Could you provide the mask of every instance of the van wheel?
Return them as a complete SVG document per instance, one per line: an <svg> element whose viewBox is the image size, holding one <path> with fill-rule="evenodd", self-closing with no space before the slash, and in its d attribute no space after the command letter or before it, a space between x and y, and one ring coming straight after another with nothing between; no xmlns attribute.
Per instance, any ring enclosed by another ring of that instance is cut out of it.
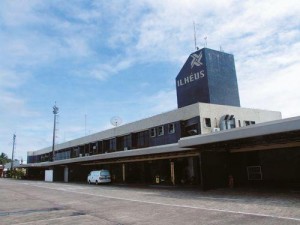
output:
<svg viewBox="0 0 300 225"><path fill-rule="evenodd" d="M88 184L91 184L91 182L92 181L88 180Z"/></svg>
<svg viewBox="0 0 300 225"><path fill-rule="evenodd" d="M95 184L98 185L98 180L96 180Z"/></svg>

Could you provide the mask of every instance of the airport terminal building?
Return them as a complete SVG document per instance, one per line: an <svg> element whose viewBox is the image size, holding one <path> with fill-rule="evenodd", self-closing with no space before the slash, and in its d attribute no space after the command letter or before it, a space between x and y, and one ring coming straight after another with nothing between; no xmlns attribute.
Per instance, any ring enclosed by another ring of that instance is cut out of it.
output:
<svg viewBox="0 0 300 225"><path fill-rule="evenodd" d="M44 179L45 171L53 171L53 181L85 181L90 171L100 169L109 169L114 183L132 183L178 185L199 185L203 190L228 186L229 179L234 181L234 186L251 184L260 185L300 185L300 117L281 119L281 112L244 108L240 107L239 93L233 55L207 48L203 48L191 54L177 76L175 81L176 87L178 108L174 110L120 126L56 145L54 156L51 147L35 151L28 152L27 164L22 166L27 168L28 176L33 179Z"/></svg>

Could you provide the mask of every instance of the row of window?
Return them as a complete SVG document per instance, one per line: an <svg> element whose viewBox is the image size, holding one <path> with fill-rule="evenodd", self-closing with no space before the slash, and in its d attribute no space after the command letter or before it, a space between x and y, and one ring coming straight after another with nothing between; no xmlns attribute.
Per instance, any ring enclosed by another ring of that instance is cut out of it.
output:
<svg viewBox="0 0 300 225"><path fill-rule="evenodd" d="M165 134L165 127L163 126L157 126L159 127L151 128L150 131L150 137L152 137L161 136ZM169 125L168 123L168 134L172 134L175 133L175 125L174 123L170 123Z"/></svg>
<svg viewBox="0 0 300 225"><path fill-rule="evenodd" d="M211 120L210 118L204 118L205 127L209 128L212 127ZM244 122L244 126L254 125L255 123L255 121L249 121L245 120ZM242 121L238 120L239 127L241 127L241 122Z"/></svg>
<svg viewBox="0 0 300 225"><path fill-rule="evenodd" d="M169 134L175 133L175 123L171 123L169 124L160 126L146 130L122 136L114 137L110 139L102 140L92 143L85 144L78 146L65 149L58 151L56 151L55 156L55 160L61 160L65 159L91 155L97 154L101 154L109 152L120 151L139 148L149 147L150 143L150 137L161 136L165 134L165 128ZM37 156L28 157L28 162L31 163L41 162L48 161L52 159L52 153L48 153Z"/></svg>

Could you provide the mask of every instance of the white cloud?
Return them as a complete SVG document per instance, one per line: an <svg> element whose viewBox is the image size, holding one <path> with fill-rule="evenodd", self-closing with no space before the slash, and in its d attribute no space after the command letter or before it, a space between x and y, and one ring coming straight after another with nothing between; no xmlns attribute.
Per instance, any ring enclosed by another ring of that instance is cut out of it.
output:
<svg viewBox="0 0 300 225"><path fill-rule="evenodd" d="M20 73L11 69L1 69L0 67L0 89L3 88L16 88L23 84L26 80L30 78L30 75L27 73Z"/></svg>
<svg viewBox="0 0 300 225"><path fill-rule="evenodd" d="M0 8L2 23L12 27L21 26L26 23L35 21L35 22L39 21L39 19L38 15L34 14L33 11L36 6L41 2L37 0L32 0L27 2L23 1L13 2L15 1L7 1L3 0L5 1L1 1L0 5L1 7Z"/></svg>
<svg viewBox="0 0 300 225"><path fill-rule="evenodd" d="M244 106L259 108L264 109L269 109L283 112L283 117L299 116L299 110L297 106L299 104L300 94L298 90L299 89L300 79L298 72L296 72L300 70L300 64L294 64L274 72L271 74L261 73L261 78L255 78L247 83L244 82L241 88L241 97L244 103Z"/></svg>
<svg viewBox="0 0 300 225"><path fill-rule="evenodd" d="M20 120L15 123L5 123L5 127L14 127L5 132L12 133L18 126L24 137L21 142L23 151L43 147L51 141L51 133L38 136L38 132L51 129L52 123L43 123L42 113L38 112L19 91L20 87L29 83L36 70L43 68L56 67L58 63L67 67L66 73L107 81L109 77L136 66L161 62L180 67L194 48L193 20L196 23L198 46L203 47L204 37L208 36L208 48L219 49L220 44L225 52L232 52L235 56L242 106L283 111L283 117L300 115L299 78L298 74L300 62L299 54L300 50L300 5L297 0L247 1L226 0L218 1L205 0L173 1L169 0L163 1L146 0L142 1L123 1L101 2L95 1L88 4L84 1L68 2L31 0L26 2L0 1L0 17L2 22L0 26L0 43L1 53L0 84L1 116L2 120L12 118L7 112L4 117L3 111L16 112L24 118L33 115L40 118L29 125ZM105 102L101 105L111 112L125 113L125 119L134 120L170 110L176 108L176 91L168 85L159 92L151 96L140 95L138 99L126 99L126 103L118 102ZM83 126L72 124L65 124L66 139L74 137L83 130ZM106 128L110 127L97 120L97 126ZM117 111L117 108L130 105L122 111ZM145 77L144 88L149 88ZM10 139L10 135L0 140ZM17 123L23 124L22 129ZM93 130L99 130L96 126Z"/></svg>
<svg viewBox="0 0 300 225"><path fill-rule="evenodd" d="M16 90L22 85L31 77L29 74L25 73L18 73L17 71L2 69L0 69L0 103L1 101L0 107L1 117L4 117L3 118L7 116L16 115L23 117L33 116L38 114L32 110L31 110L26 107L26 100L21 96L16 93Z"/></svg>
<svg viewBox="0 0 300 225"><path fill-rule="evenodd" d="M176 91L174 90L163 90L151 96L143 97L145 98L140 99L141 101L142 102L148 106L143 113L142 111L141 113L142 117L146 117L153 116L157 114L165 112L176 109L177 108L176 95Z"/></svg>
<svg viewBox="0 0 300 225"><path fill-rule="evenodd" d="M82 70L75 71L72 73L78 75L76 76L86 77L86 76L100 80L104 80L114 75L115 75L121 71L125 70L131 67L133 63L133 61L129 58L122 59L122 57L116 57L114 58L108 62L99 64L92 65L92 66L86 69Z"/></svg>

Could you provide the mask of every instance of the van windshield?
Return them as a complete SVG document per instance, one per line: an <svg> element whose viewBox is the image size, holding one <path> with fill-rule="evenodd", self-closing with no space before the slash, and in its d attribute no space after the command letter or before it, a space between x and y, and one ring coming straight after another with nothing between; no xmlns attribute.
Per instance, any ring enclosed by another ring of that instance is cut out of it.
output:
<svg viewBox="0 0 300 225"><path fill-rule="evenodd" d="M105 176L106 176L110 175L109 171L101 171L100 175Z"/></svg>

